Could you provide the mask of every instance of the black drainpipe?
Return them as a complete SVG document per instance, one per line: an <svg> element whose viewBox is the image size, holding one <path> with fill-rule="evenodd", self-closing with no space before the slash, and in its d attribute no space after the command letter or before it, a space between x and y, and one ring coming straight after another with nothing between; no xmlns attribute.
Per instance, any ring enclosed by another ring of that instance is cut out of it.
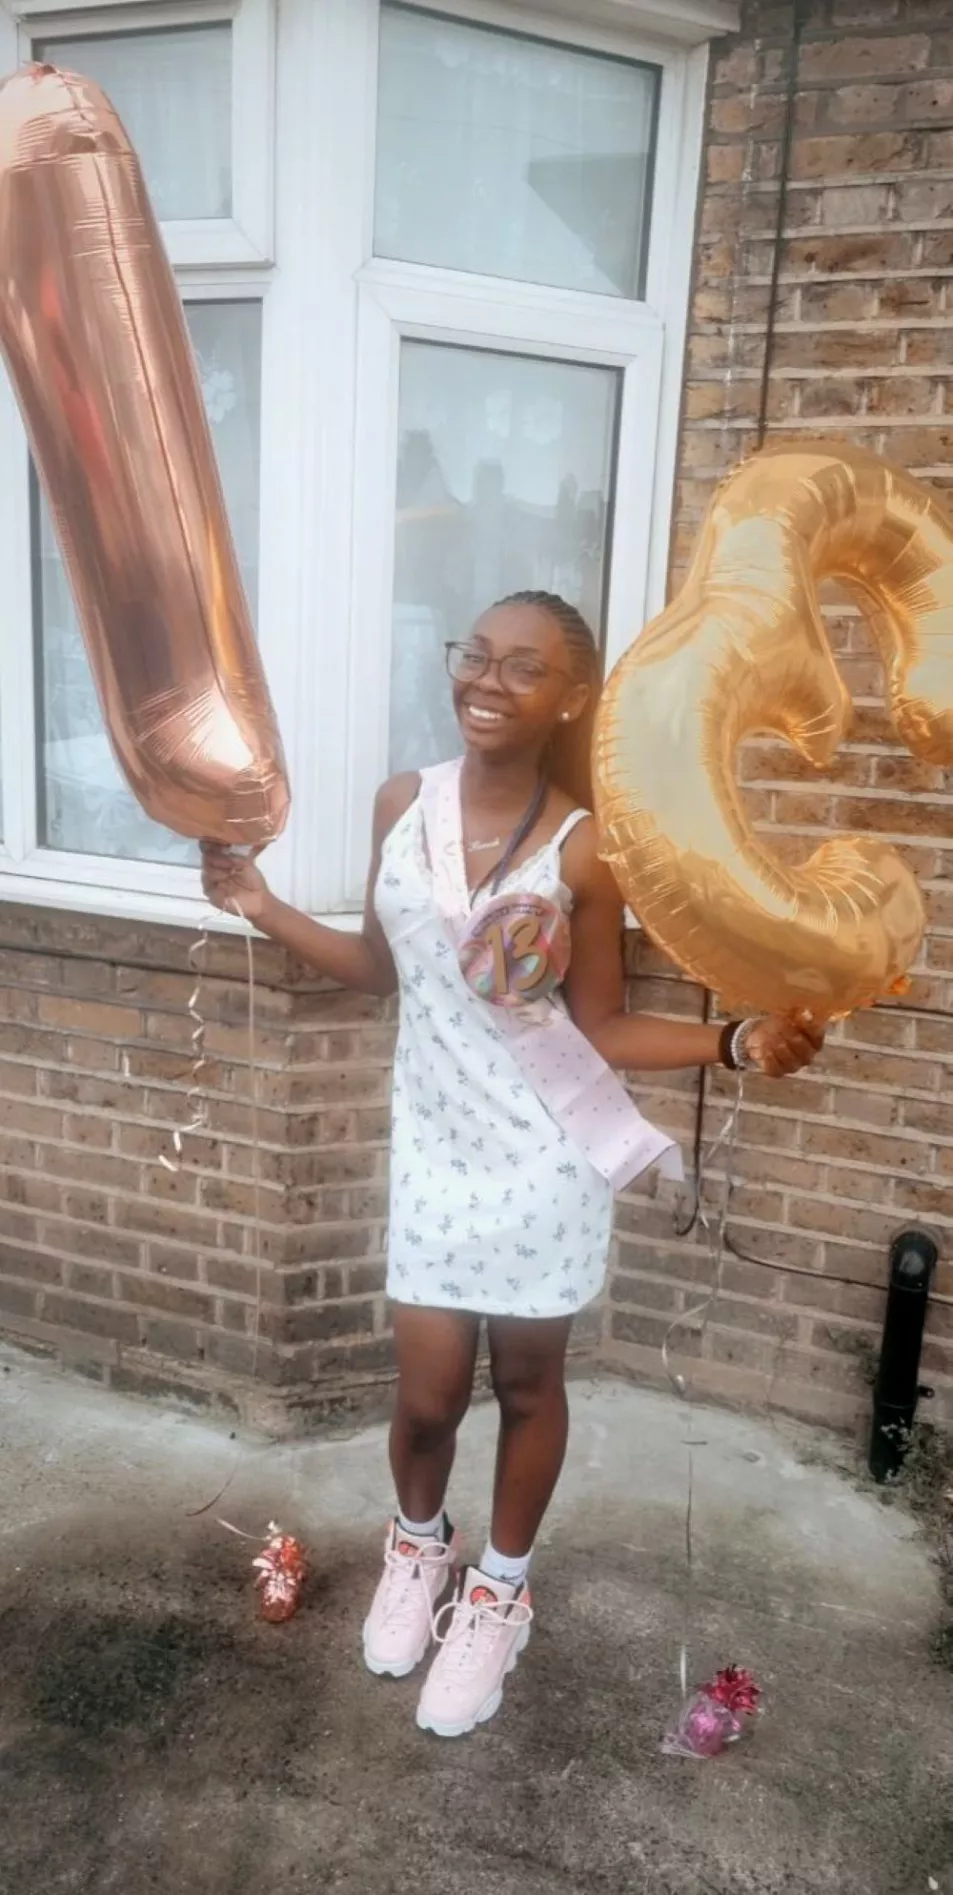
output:
<svg viewBox="0 0 953 1895"><path fill-rule="evenodd" d="M922 1343L931 1283L938 1258L938 1245L928 1231L911 1227L899 1233L891 1242L888 1293L880 1358L874 1390L873 1421L869 1456L869 1470L879 1484L898 1475L909 1447L918 1398L932 1396L933 1390L920 1384L919 1373Z"/></svg>

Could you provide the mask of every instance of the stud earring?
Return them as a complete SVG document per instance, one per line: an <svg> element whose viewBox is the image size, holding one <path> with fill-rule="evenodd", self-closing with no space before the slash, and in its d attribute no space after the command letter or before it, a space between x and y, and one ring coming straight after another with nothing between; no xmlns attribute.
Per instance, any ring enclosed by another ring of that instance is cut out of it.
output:
<svg viewBox="0 0 953 1895"><path fill-rule="evenodd" d="M570 714L566 712L561 714L561 721L569 721Z"/></svg>

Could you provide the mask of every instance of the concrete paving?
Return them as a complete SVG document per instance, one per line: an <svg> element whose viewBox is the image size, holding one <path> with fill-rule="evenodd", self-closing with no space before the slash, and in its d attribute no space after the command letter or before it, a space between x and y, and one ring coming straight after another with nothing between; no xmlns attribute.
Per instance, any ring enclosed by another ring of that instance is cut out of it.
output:
<svg viewBox="0 0 953 1895"><path fill-rule="evenodd" d="M696 1414L696 1578L691 1637L696 1674L733 1659L754 1667L766 1687L767 1711L745 1744L705 1764L662 1757L658 1737L674 1704L684 1591L685 1410L675 1401L613 1383L575 1386L571 1461L537 1557L535 1635L494 1725L456 1745L419 1735L412 1722L416 1686L373 1681L359 1665L359 1633L390 1498L382 1430L273 1448L195 1419L111 1396L11 1354L0 1358L0 1886L15 1895L271 1895L298 1890L400 1895L783 1895L953 1895L953 1688L927 1651L938 1604L934 1571L905 1514L823 1464L831 1449L808 1434L701 1409ZM286 1628L259 1621L246 1562L255 1551L205 1518L187 1518L234 1472L220 1512L256 1532L271 1516L310 1541L316 1570L305 1608ZM452 1504L479 1548L492 1463L493 1409L472 1414L461 1446Z"/></svg>

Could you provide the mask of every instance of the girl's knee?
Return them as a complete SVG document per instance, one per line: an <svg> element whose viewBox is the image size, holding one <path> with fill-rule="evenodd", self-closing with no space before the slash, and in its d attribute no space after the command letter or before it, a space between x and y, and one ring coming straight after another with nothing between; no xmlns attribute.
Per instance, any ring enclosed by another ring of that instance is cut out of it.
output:
<svg viewBox="0 0 953 1895"><path fill-rule="evenodd" d="M526 1419L566 1402L566 1397L563 1365L561 1361L554 1362L508 1354L494 1363L492 1376L494 1392L504 1418L510 1420Z"/></svg>
<svg viewBox="0 0 953 1895"><path fill-rule="evenodd" d="M470 1401L470 1391L405 1387L401 1383L398 1392L396 1420L403 1430L413 1451L419 1453L432 1452L454 1435L465 1417Z"/></svg>

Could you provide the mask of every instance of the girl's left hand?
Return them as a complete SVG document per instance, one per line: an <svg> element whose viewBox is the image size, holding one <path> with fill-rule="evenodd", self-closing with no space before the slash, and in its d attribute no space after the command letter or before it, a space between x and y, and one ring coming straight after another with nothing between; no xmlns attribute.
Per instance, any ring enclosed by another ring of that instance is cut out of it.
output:
<svg viewBox="0 0 953 1895"><path fill-rule="evenodd" d="M761 1072L772 1078L781 1078L792 1075L812 1063L824 1043L824 1028L816 1023L807 1012L792 1016L772 1015L758 1021L747 1039L745 1053Z"/></svg>

